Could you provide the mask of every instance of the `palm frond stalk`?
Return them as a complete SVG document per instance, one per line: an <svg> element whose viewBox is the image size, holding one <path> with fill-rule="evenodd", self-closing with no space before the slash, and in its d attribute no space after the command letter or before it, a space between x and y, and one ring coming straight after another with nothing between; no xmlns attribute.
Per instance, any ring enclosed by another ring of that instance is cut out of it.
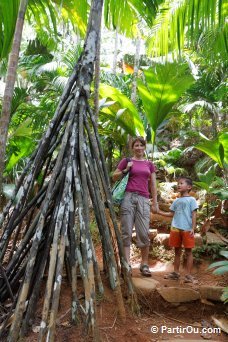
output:
<svg viewBox="0 0 228 342"><path fill-rule="evenodd" d="M9 318L13 311L14 316L8 337L8 341L15 341L24 335L34 314L40 288L45 269L48 271L39 340L54 341L55 325L57 315L64 264L68 265L68 275L72 290L72 317L75 322L82 317L87 330L93 331L96 327L96 314L95 292L97 287L99 292L103 294L103 287L94 250L93 242L90 230L90 207L93 206L102 244L103 253L111 287L115 292L120 317L125 320L125 310L120 285L117 262L121 265L131 298L133 303L137 305L127 263L124 257L122 242L113 206L108 175L97 129L95 116L89 105L90 87L92 81L103 1L99 0L94 0L92 5L84 49L65 88L53 119L22 175L15 189L14 196L4 209L1 220L2 233L0 239L0 261L5 267L5 272L15 299L8 315L4 316L0 330L0 335L5 334ZM77 296L77 275L79 271L82 279L85 299L83 306ZM5 282L0 282L0 299L3 303L9 296L9 292ZM38 177L43 179L35 196L31 200L31 195L34 184ZM9 244L16 237L17 241L14 245L14 250L10 261L7 252ZM114 230L118 248L118 258L115 254L112 242L112 229ZM17 233L18 228L25 220L24 237L20 240ZM12 201L21 193L19 201L16 205Z"/></svg>

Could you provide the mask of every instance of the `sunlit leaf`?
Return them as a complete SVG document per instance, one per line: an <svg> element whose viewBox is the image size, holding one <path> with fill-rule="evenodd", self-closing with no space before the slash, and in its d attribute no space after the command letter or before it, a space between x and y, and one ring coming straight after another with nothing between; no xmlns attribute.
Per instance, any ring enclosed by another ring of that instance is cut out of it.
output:
<svg viewBox="0 0 228 342"><path fill-rule="evenodd" d="M166 63L164 64L156 64L155 68L150 68L144 71L145 77L145 83L140 79L138 79L137 84L139 92L139 95L142 100L145 113L150 124L152 128L155 133L160 125L165 119L170 112L172 108L177 101L180 97L191 85L194 81L193 77L189 73L188 65L183 63L184 64L176 63Z"/></svg>
<svg viewBox="0 0 228 342"><path fill-rule="evenodd" d="M121 126L128 130L131 135L144 135L144 130L142 122L138 112L135 106L128 98L128 97L123 94L117 89L108 85L102 84L101 83L99 91L102 98L106 98L115 102L114 106L109 106L109 108L103 108L102 111L111 114L115 117L117 123ZM117 103L119 107L116 107L116 112L113 112L113 108ZM117 113L122 114L117 116Z"/></svg>

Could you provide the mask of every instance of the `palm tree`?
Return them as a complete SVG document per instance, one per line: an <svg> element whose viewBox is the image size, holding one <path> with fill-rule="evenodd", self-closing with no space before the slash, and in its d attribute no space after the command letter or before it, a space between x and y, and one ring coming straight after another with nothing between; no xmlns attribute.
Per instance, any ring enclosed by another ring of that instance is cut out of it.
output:
<svg viewBox="0 0 228 342"><path fill-rule="evenodd" d="M13 39L12 50L9 57L5 89L2 106L2 111L0 119L0 206L1 206L3 175L5 160L5 155L9 123L10 119L12 101L17 68L23 28L26 10L29 5L30 13L27 17L31 18L31 12L42 28L41 21L42 17L48 26L49 28L49 18L44 8L41 0L35 2L32 0L21 0L17 18L16 26ZM0 16L1 20L0 25L4 27L5 26L12 28L14 24L14 15L17 8L18 0L13 0L10 7L4 8L4 3L0 5L0 9L10 11L11 16ZM5 28L2 46L1 56L6 56L10 46L11 36ZM76 6L82 13L85 9L84 22L82 19L79 27L84 34L85 32L85 23L87 19L87 2L81 1L82 6ZM54 31L56 31L56 27L55 16L56 12L52 4L48 0L47 5L52 22ZM76 21L72 14L73 5L75 5L75 1L73 0L67 3L68 14L70 19ZM40 2L44 15L40 17L40 12L38 11ZM62 2L55 0L52 0L62 6ZM12 19L12 21L7 21L8 17ZM83 13L80 14L79 18L83 17Z"/></svg>
<svg viewBox="0 0 228 342"><path fill-rule="evenodd" d="M2 111L0 119L0 207L1 205L1 199L2 189L3 175L5 155L6 145L10 116L12 100L13 96L14 86L16 78L16 71L18 63L19 54L23 27L26 9L28 4L28 0L21 0L18 15L14 37L12 49L9 59L5 90L3 100Z"/></svg>

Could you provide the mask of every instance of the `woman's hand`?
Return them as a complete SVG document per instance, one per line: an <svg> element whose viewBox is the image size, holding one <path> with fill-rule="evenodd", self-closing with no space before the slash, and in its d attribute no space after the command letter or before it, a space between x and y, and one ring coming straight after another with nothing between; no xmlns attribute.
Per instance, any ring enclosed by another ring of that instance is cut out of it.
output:
<svg viewBox="0 0 228 342"><path fill-rule="evenodd" d="M159 210L158 205L156 202L155 204L153 204L151 205L151 209L152 213L158 213Z"/></svg>
<svg viewBox="0 0 228 342"><path fill-rule="evenodd" d="M127 163L127 166L125 170L129 171L133 164L133 162L131 161Z"/></svg>

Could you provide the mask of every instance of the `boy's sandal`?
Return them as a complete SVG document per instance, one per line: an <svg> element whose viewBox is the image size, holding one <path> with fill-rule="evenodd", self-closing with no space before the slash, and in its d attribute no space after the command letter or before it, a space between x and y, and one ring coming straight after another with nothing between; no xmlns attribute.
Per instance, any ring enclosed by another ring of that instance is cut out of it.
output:
<svg viewBox="0 0 228 342"><path fill-rule="evenodd" d="M140 266L140 271L143 276L147 277L151 277L151 271L149 270L149 266L146 264Z"/></svg>
<svg viewBox="0 0 228 342"><path fill-rule="evenodd" d="M197 280L191 275L186 275L184 278L184 283L187 283L198 284L198 280Z"/></svg>
<svg viewBox="0 0 228 342"><path fill-rule="evenodd" d="M179 280L180 276L179 274L175 272L173 272L166 274L164 277L164 279Z"/></svg>

